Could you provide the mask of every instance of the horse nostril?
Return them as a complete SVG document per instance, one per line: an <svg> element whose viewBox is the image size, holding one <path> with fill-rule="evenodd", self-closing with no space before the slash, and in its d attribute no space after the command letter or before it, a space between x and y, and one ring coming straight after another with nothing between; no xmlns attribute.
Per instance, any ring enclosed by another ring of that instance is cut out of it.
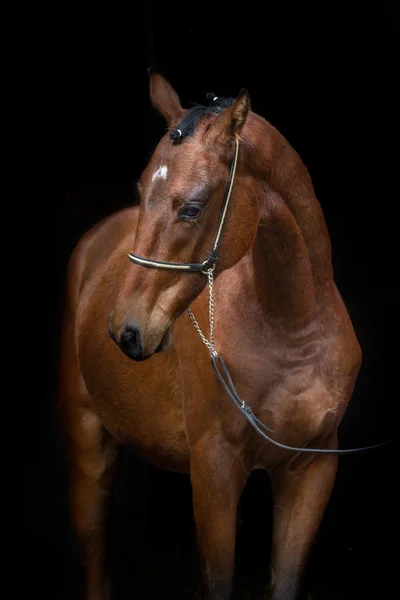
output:
<svg viewBox="0 0 400 600"><path fill-rule="evenodd" d="M130 357L134 359L139 360L143 358L143 351L141 335L139 329L131 325L127 325L121 335L120 342L121 349Z"/></svg>
<svg viewBox="0 0 400 600"><path fill-rule="evenodd" d="M124 345L136 344L137 342L139 332L136 328L131 326L127 326L123 332L121 336L121 344Z"/></svg>

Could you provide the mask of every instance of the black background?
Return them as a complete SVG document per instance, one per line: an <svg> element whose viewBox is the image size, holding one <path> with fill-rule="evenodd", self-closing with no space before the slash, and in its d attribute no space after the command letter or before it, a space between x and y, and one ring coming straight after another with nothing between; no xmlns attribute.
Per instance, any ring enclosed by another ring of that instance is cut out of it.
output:
<svg viewBox="0 0 400 600"><path fill-rule="evenodd" d="M275 125L301 155L310 172L326 218L332 242L335 277L348 308L365 357L352 401L339 433L342 448L379 442L395 436L398 413L398 327L395 309L399 304L395 254L397 190L394 135L395 15L390 2L356 6L342 1L333 3L188 3L180 2L133 4L130 9L61 5L42 36L37 35L36 94L43 117L36 124L41 134L34 152L41 163L38 202L30 201L29 237L37 256L31 289L32 306L40 324L40 338L32 356L35 396L26 395L26 515L31 589L43 597L61 600L78 599L82 574L67 512L68 471L56 417L56 382L59 324L66 263L76 241L100 217L136 201L132 188L164 128L149 104L147 66L156 66L172 83L184 104L204 101L207 91L235 96L243 86L249 90L253 109ZM389 598L396 588L398 561L398 446L340 459L339 477L310 561L310 585L317 599ZM148 468L123 451L115 496L111 549L117 598L192 598L188 591L176 592L180 579L189 584L195 560L188 478ZM255 473L243 497L242 523L238 544L238 572L241 597L257 598L248 591L267 582L271 503L267 478Z"/></svg>

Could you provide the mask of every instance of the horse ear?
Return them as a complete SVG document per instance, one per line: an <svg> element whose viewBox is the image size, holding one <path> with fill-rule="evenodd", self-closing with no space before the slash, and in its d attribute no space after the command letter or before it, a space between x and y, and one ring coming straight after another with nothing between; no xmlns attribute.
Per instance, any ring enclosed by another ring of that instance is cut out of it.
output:
<svg viewBox="0 0 400 600"><path fill-rule="evenodd" d="M246 89L242 89L237 98L232 105L224 110L217 118L207 133L207 136L213 140L227 141L235 135L240 135L240 134L245 123L250 109L250 98Z"/></svg>
<svg viewBox="0 0 400 600"><path fill-rule="evenodd" d="M181 106L178 95L167 80L160 74L156 72L150 72L150 98L153 105L166 120L168 127L179 122L183 116L184 110Z"/></svg>

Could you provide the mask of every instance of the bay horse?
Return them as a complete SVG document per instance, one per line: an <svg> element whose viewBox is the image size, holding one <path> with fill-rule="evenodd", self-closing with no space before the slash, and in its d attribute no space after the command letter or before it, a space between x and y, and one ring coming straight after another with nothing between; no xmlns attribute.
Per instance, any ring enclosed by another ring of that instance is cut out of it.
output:
<svg viewBox="0 0 400 600"><path fill-rule="evenodd" d="M140 206L124 209L102 220L80 239L69 261L61 347L60 412L68 446L71 480L71 510L74 527L83 549L86 566L86 600L109 600L110 588L104 564L107 505L118 446L127 445L143 459L160 468L190 474L196 530L207 596L211 600L227 600L232 593L238 503L251 471L263 468L270 476L274 500L271 578L273 600L296 600L303 592L303 579L310 550L330 497L337 471L338 428L352 394L363 357L351 320L334 280L329 233L306 166L287 140L265 119L251 111L249 95L245 89L234 99L212 99L209 105L183 109L178 95L161 73L150 74L150 99L168 125L139 180ZM262 422L269 433L265 440L253 427Z"/></svg>

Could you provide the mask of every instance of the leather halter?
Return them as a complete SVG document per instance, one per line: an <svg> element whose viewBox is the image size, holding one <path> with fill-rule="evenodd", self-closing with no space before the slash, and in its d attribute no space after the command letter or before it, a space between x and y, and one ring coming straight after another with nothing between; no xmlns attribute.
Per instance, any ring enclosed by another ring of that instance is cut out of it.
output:
<svg viewBox="0 0 400 600"><path fill-rule="evenodd" d="M206 275L209 269L214 269L217 258L221 237L222 230L224 225L229 205L236 170L239 151L239 141L237 136L235 139L235 153L231 164L229 178L224 197L219 218L218 227L212 248L206 260L200 263L181 263L152 260L137 256L133 253L129 253L128 257L133 263L150 268L164 269L169 270L177 270L190 273L197 272Z"/></svg>

